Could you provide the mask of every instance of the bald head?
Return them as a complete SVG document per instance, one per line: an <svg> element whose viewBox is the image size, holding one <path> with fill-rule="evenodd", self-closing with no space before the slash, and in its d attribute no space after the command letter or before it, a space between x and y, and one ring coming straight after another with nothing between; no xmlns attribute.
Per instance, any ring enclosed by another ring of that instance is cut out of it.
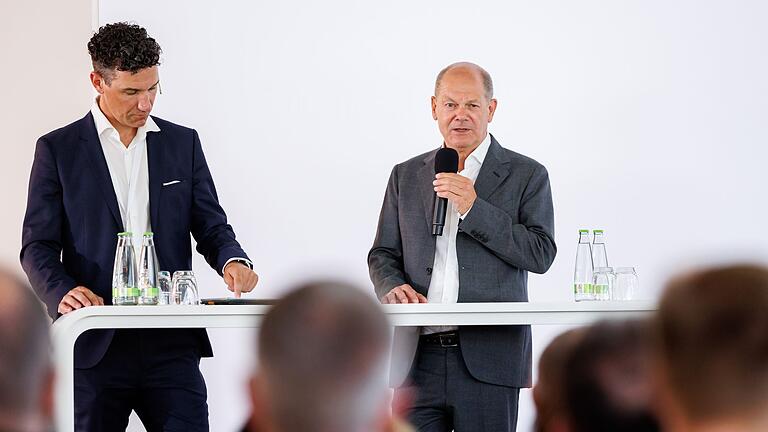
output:
<svg viewBox="0 0 768 432"><path fill-rule="evenodd" d="M484 69L478 65L470 62L457 62L446 67L438 73L435 84L435 96L439 95L443 79L447 74L473 77L482 82L486 98L489 102L493 97L493 83L490 74Z"/></svg>
<svg viewBox="0 0 768 432"><path fill-rule="evenodd" d="M342 283L329 281L308 284L293 291L272 308L263 320L259 340L259 373L269 399L269 415L278 431L332 431L336 432L372 430L363 426L373 418L388 394L383 371L378 369L386 355L389 333L387 321L378 304L361 289Z"/></svg>
<svg viewBox="0 0 768 432"><path fill-rule="evenodd" d="M10 273L0 269L0 429L7 430L14 424L18 426L40 423L42 419L50 414L41 404L45 397L44 393L50 390L47 381L50 377L51 366L49 332L49 323L42 305L30 288Z"/></svg>

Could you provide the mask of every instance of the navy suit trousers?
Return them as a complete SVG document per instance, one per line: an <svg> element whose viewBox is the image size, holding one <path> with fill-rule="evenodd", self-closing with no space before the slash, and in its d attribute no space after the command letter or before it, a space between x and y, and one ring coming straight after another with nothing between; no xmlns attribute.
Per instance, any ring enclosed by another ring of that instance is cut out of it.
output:
<svg viewBox="0 0 768 432"><path fill-rule="evenodd" d="M207 389L198 365L200 360L199 344L194 333L184 329L127 329L117 331L105 355L96 366L85 369L75 369L75 422L77 431L100 432L125 431L131 411L135 411L148 432L161 431L174 431L187 432L208 431Z"/></svg>

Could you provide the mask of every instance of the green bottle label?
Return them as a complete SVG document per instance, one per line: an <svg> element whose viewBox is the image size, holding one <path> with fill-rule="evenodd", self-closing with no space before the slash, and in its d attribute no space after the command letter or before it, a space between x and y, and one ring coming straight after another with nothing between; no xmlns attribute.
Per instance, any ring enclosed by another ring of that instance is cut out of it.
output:
<svg viewBox="0 0 768 432"><path fill-rule="evenodd" d="M139 288L135 287L119 287L117 288L113 288L113 297L139 297Z"/></svg>
<svg viewBox="0 0 768 432"><path fill-rule="evenodd" d="M159 288L155 287L146 287L145 289L144 287L144 292L143 297L159 297Z"/></svg>
<svg viewBox="0 0 768 432"><path fill-rule="evenodd" d="M575 283L574 286L574 293L577 294L593 294L594 292L593 284L589 283Z"/></svg>
<svg viewBox="0 0 768 432"><path fill-rule="evenodd" d="M609 293L609 285L607 284L595 284L594 287L596 294L600 294L604 295Z"/></svg>

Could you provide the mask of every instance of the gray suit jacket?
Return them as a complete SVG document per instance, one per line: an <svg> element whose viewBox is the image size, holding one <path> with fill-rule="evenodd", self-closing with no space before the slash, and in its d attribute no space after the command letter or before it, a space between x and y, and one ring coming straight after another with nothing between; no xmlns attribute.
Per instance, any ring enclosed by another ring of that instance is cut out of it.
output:
<svg viewBox="0 0 768 432"><path fill-rule="evenodd" d="M456 243L459 272L459 302L527 302L527 272L545 273L555 258L553 205L547 170L542 165L532 159L505 149L491 135L491 144L475 184L477 198L471 209L459 226ZM368 255L369 271L377 296L381 297L397 286L406 283L425 296L429 287L437 240L430 234L434 200L434 150L411 159L395 166L391 174L384 199L374 244ZM529 326L467 326L459 328L461 350L470 373L478 380L494 384L516 387L529 387L531 383L531 335ZM397 359L393 358L393 384L400 384L406 373L397 373ZM413 355L406 357L407 368L399 368L401 372L408 372ZM405 343L415 352L416 337ZM403 341L395 340L395 346L402 346Z"/></svg>

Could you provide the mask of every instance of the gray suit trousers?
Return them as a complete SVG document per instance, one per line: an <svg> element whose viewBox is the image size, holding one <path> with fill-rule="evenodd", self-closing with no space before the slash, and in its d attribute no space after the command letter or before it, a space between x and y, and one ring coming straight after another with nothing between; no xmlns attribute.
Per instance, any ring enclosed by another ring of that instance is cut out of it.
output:
<svg viewBox="0 0 768 432"><path fill-rule="evenodd" d="M408 391L413 399L411 409L408 414L408 421L420 432L512 432L516 430L519 388L495 385L476 380L468 371L459 347L451 347L427 346L420 344L406 387L397 392Z"/></svg>

